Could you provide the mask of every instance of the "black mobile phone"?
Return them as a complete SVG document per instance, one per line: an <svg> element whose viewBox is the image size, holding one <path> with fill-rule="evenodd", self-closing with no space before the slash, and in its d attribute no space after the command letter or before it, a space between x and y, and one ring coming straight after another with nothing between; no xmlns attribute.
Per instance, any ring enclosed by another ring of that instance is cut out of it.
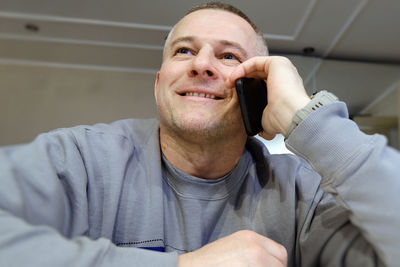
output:
<svg viewBox="0 0 400 267"><path fill-rule="evenodd" d="M261 79L247 78L240 78L235 81L235 84L242 116L247 135L253 136L262 131L262 127L261 122L263 111L267 104L267 89L265 81Z"/></svg>

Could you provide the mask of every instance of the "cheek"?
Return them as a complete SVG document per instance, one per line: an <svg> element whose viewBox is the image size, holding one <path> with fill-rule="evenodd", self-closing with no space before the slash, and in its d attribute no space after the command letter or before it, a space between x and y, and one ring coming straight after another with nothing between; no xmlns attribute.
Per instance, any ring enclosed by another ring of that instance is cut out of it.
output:
<svg viewBox="0 0 400 267"><path fill-rule="evenodd" d="M170 67L169 70L164 69L163 71L163 68L160 72L159 79L159 83L158 88L159 86L160 91L168 90L168 88L172 87L178 78L176 77L182 76L182 74L178 75L174 72L176 71L170 70L170 69L174 69Z"/></svg>
<svg viewBox="0 0 400 267"><path fill-rule="evenodd" d="M171 89L170 82L166 77L170 77L164 73L160 73L157 86L155 90L155 93L156 103L159 108L162 107L166 106L170 100L173 90Z"/></svg>
<svg viewBox="0 0 400 267"><path fill-rule="evenodd" d="M159 101L161 100L156 98L160 97L159 96L163 94L167 86L167 78L168 76L165 70L161 69L157 77L157 81L155 90L156 100Z"/></svg>
<svg viewBox="0 0 400 267"><path fill-rule="evenodd" d="M160 70L159 76L158 85L160 91L160 94L165 94L167 93L161 91L172 91L173 91L174 87L178 86L179 80L183 80L181 79L185 77L185 72L186 68L185 68L184 64L179 64L175 63L173 64L163 64Z"/></svg>
<svg viewBox="0 0 400 267"><path fill-rule="evenodd" d="M161 65L160 74L164 80L169 79L171 80L183 75L184 74L187 67L187 62L181 61L174 61L170 60Z"/></svg>

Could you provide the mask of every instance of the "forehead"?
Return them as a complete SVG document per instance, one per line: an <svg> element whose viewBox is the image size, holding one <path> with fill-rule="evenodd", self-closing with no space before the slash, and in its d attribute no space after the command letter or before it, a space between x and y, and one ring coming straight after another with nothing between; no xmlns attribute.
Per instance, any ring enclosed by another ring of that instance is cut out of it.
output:
<svg viewBox="0 0 400 267"><path fill-rule="evenodd" d="M249 23L239 16L228 11L213 9L204 9L193 12L187 15L178 22L172 34L171 38L172 42L173 40L187 36L193 36L201 40L218 41L222 40L234 42L240 44L251 55L255 54L255 45L257 34Z"/></svg>

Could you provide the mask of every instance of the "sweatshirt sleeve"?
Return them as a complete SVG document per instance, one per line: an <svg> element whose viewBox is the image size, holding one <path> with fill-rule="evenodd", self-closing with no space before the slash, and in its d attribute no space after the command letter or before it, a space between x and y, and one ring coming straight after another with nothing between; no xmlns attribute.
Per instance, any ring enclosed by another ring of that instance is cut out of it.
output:
<svg viewBox="0 0 400 267"><path fill-rule="evenodd" d="M396 266L400 261L400 215L399 211L400 205L400 155L398 151L387 146L385 137L378 135L367 135L361 132L355 123L348 119L347 109L344 103L336 102L325 106L310 114L303 122L299 124L286 141L287 148L309 162L312 166L322 177L321 188L335 198L336 202L348 212L351 223L361 232L362 239L354 231L350 231L348 226L344 226L338 231L342 231L342 238L334 237L328 242L336 242L340 244L340 239L344 240L351 235L355 236L352 243L345 248L336 246L336 252L340 251L345 255L378 255L378 261L388 266ZM369 247L373 247L374 253L370 253ZM357 252L350 251L357 246ZM332 247L326 244L325 248Z"/></svg>
<svg viewBox="0 0 400 267"><path fill-rule="evenodd" d="M68 130L60 130L40 135L30 144L12 146L0 148L0 266L177 266L177 253L163 253L134 248L118 247L106 238L89 239L85 234L89 231L88 180L85 159L81 156L80 148L72 132Z"/></svg>

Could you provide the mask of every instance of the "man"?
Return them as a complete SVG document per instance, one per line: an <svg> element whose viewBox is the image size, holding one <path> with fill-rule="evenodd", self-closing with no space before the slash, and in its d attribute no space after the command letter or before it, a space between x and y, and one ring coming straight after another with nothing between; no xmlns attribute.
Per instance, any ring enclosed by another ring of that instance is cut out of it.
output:
<svg viewBox="0 0 400 267"><path fill-rule="evenodd" d="M189 12L174 28L166 41L162 65L155 82L155 94L160 120L124 120L108 125L80 126L69 129L62 129L40 135L32 144L3 148L0 153L0 266L7 266L256 266L378 266L382 265L393 266L399 262L400 218L398 213L400 181L396 166L400 161L399 153L385 146L384 137L363 135L347 117L346 106L327 93L320 93L312 101L306 94L300 77L290 61L281 57L269 57L258 30L242 13L228 5L216 3L199 7ZM278 133L285 134L287 146L300 157L289 155L270 155L260 142L246 136L234 88L234 80L244 76L265 79L268 86L268 105L263 114L261 136L269 139Z"/></svg>

